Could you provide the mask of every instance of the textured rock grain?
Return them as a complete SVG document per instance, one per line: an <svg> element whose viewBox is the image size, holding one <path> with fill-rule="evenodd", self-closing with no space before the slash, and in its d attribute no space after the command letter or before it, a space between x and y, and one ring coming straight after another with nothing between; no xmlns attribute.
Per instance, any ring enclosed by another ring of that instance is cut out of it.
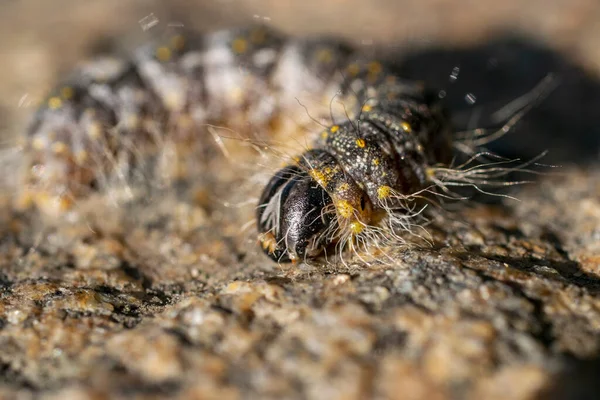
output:
<svg viewBox="0 0 600 400"><path fill-rule="evenodd" d="M27 395L41 392L85 398L108 395L122 395L243 398L250 397L366 398L507 398L532 398L561 383L560 377L579 365L577 360L593 360L600 351L600 278L597 265L600 222L600 174L590 171L574 170L562 177L546 178L517 194L522 201L503 206L482 205L460 211L453 220L431 226L436 246L397 253L394 262L279 268L242 242L235 244L215 229L183 231L179 228L131 231L126 224L120 230L71 224L71 230L56 231L34 244L27 242L29 224L25 216L9 215L2 236L1 361L4 393ZM149 226L156 217L142 211L131 219L139 226ZM147 249L159 249L163 259Z"/></svg>

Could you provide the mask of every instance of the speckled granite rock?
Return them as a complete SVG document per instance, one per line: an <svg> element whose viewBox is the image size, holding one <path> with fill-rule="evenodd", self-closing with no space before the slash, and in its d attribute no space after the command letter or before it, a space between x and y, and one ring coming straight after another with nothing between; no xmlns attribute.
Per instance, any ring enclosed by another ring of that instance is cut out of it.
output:
<svg viewBox="0 0 600 400"><path fill-rule="evenodd" d="M149 213L141 207L131 219L136 224L118 227L108 220L82 225L76 222L41 237L27 232L34 224L23 216L5 215L1 240L2 296L0 301L2 394L26 397L41 392L60 398L99 398L121 396L204 398L271 398L292 397L323 398L506 398L525 399L562 390L593 390L594 379L569 389L560 378L579 366L579 360L594 360L600 352L600 173L573 169L561 177L549 177L519 192L520 201L504 206L478 206L460 211L454 219L430 227L436 246L397 253L394 262L284 268L272 264L246 244L209 227L215 220L198 218L198 226L177 226L176 213Z"/></svg>

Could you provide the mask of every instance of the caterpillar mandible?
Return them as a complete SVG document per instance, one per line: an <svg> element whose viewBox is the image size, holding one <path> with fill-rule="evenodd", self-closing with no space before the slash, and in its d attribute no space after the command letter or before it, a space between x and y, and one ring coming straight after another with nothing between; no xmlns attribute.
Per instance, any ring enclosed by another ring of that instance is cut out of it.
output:
<svg viewBox="0 0 600 400"><path fill-rule="evenodd" d="M259 245L271 259L282 262L314 258L333 244L338 251L388 240L402 240L400 231L410 231L427 193L447 192L447 185L490 183L500 170L492 168L452 167L456 144L448 116L437 95L426 90L421 83L402 80L378 62L338 41L287 37L263 26L198 35L178 30L157 43L142 46L129 57L102 56L82 65L51 93L35 115L26 133L24 186L17 199L21 207L33 206L54 217L73 208L74 203L114 186L114 181L125 182L128 189L162 179L164 185L222 178L213 164L220 156L211 126L225 126L245 139L308 136L311 147L270 178L259 199L255 214ZM462 141L463 151L476 156L475 147ZM316 122L325 127L311 136ZM307 108L298 106L301 97Z"/></svg>

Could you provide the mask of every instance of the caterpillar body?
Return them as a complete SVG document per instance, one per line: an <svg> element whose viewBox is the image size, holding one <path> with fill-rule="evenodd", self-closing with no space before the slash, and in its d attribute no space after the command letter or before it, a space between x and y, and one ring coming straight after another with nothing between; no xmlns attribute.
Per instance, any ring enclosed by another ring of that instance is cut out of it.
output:
<svg viewBox="0 0 600 400"><path fill-rule="evenodd" d="M102 57L80 67L52 93L36 113L28 129L25 150L25 190L19 196L19 203L55 215L70 209L79 200L110 187L112 181L156 182L158 176L169 183L222 178L212 162L220 157L211 127L223 125L240 137L258 141L309 135L310 146L271 177L258 201L255 214L259 245L272 260L284 262L313 258L332 246L338 252L393 240L402 241L401 231L411 231L425 194L444 192L452 182L473 185L499 175L496 169L452 168L455 144L449 119L437 96L426 90L421 83L406 81L389 72L384 65L337 41L289 38L262 26L203 35L176 32L162 41L138 48L130 58Z"/></svg>
<svg viewBox="0 0 600 400"><path fill-rule="evenodd" d="M316 256L331 243L339 243L339 250L360 240L363 234L365 242L376 239L372 235L383 227L388 235L398 228L394 223L405 220L413 210L417 193L433 184L432 166L449 164L453 155L450 125L445 112L435 97L419 84L404 82L391 75L382 74L385 78L369 79L358 97L363 105L357 117L332 126L321 132L312 149L303 153L295 164L284 168L274 176L263 192L257 210L257 219L262 247L268 255L279 262L299 260Z"/></svg>
<svg viewBox="0 0 600 400"><path fill-rule="evenodd" d="M167 180L166 186L180 180L206 180L218 151L210 131L211 126L226 126L241 137L265 137L269 131L300 131L312 122L303 109L298 110L297 98L304 94L308 104L328 104L338 88L335 75L350 53L344 45L334 42L297 39L292 40L262 26L244 29L227 30L204 35L181 31L170 33L163 39L138 48L130 58L100 56L80 66L51 93L35 114L27 130L25 143L24 184L18 202L22 208L33 205L51 215L58 215L72 208L74 203L100 190L117 186L115 182L127 182L127 187L133 187L131 181L155 182L159 179Z"/></svg>

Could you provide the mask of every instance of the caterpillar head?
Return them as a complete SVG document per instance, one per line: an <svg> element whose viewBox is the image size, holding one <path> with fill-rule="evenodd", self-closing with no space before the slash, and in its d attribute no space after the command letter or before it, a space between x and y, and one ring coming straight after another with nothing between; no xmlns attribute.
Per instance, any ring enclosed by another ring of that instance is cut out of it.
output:
<svg viewBox="0 0 600 400"><path fill-rule="evenodd" d="M296 167L286 167L274 176L263 192L257 210L257 218L259 234L259 241L264 252L273 260L279 262L293 262L317 256L330 240L328 233L334 223L335 217L333 210L331 197L303 171Z"/></svg>

